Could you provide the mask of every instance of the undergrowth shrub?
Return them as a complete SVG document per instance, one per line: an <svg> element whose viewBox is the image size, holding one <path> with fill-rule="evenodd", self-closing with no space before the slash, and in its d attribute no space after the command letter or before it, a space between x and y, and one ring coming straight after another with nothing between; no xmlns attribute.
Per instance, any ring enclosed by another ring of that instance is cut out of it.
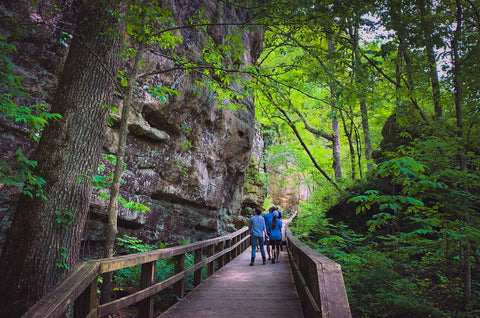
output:
<svg viewBox="0 0 480 318"><path fill-rule="evenodd" d="M440 182L437 174L431 173L425 165L410 157L397 157L380 165L376 177L388 181L389 186L367 188L364 184L349 189L349 194L328 192L328 199L322 199L323 193L316 193L310 201L302 205L300 215L291 225L293 233L305 243L341 265L352 312L356 317L477 317L480 313L480 293L478 264L480 240L479 216L475 208L480 200L473 190L467 193L460 186ZM478 189L477 177L449 169L441 171L442 176L449 175L449 181L469 183L469 188ZM346 213L350 218L343 223L341 214L336 216L334 221L325 215L335 206L335 212L342 213L340 207L354 208L354 213ZM471 286L471 296L465 290L467 281ZM377 179L374 184L380 185L388 184Z"/></svg>
<svg viewBox="0 0 480 318"><path fill-rule="evenodd" d="M135 266L115 271L114 276L115 289L119 291L136 290L140 284L141 276L141 265ZM162 242L157 245L143 243L140 239L126 235L117 239L117 245L125 250L129 253L136 253L152 251L152 250L165 248L168 245ZM168 258L160 260L156 261L155 274L155 282L160 282L174 275L175 262L174 258ZM188 275L185 280L185 290L188 291L194 289L193 280L193 275ZM187 269L194 265L194 255L187 253L185 256L185 268ZM204 280L207 276L207 270L205 266L202 270L202 277ZM185 246L190 243L186 241L180 243ZM162 298L160 295L159 299L161 302ZM166 297L170 298L171 294Z"/></svg>

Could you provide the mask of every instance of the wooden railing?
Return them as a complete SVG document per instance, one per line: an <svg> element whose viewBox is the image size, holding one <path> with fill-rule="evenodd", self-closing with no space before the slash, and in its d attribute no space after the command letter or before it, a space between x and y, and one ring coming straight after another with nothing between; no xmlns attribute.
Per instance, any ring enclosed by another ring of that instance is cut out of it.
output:
<svg viewBox="0 0 480 318"><path fill-rule="evenodd" d="M307 246L294 237L291 231L286 226L285 233L290 264L299 296L304 316L308 318L318 317L327 318L350 318L351 314L341 269L340 265L331 260Z"/></svg>
<svg viewBox="0 0 480 318"><path fill-rule="evenodd" d="M50 292L32 307L23 317L60 317L73 307L73 317L100 317L116 312L121 309L139 303L139 317L153 317L153 307L154 295L171 286L178 297L183 297L185 290L184 280L190 273L194 275L193 281L195 286L199 285L202 281L202 267L207 266L208 277L215 272L215 264L220 268L244 251L250 244L248 228L244 228L229 235L181 246L162 249L149 252L128 255L105 259L84 262L80 264ZM138 292L104 304L98 305L97 283L99 275L134 266L142 264L141 280ZM156 261L172 257L175 259L175 274L161 282L155 282L155 267ZM192 253L194 257L194 265L185 270L185 253Z"/></svg>

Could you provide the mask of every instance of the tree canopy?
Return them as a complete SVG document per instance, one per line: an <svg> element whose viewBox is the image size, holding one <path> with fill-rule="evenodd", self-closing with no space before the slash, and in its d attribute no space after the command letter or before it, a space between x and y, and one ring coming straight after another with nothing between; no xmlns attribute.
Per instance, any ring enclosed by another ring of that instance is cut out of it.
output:
<svg viewBox="0 0 480 318"><path fill-rule="evenodd" d="M310 199L301 205L295 231L307 243L342 264L353 311L360 316L385 317L410 316L449 316L456 313L470 317L479 311L478 284L479 237L478 140L478 88L473 83L480 74L477 66L478 48L479 3L475 1L388 1L277 1L259 11L259 19L267 24L264 54L259 59L261 75L256 91L258 118L265 128L274 132L275 144L268 160L278 179L290 180L309 179ZM286 170L275 158L280 151L287 155L300 144L303 149L302 159L295 160Z"/></svg>

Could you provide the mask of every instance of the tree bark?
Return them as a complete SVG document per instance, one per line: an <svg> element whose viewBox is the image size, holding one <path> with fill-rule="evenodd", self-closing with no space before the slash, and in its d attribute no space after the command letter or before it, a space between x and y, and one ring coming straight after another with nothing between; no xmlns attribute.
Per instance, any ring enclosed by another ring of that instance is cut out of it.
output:
<svg viewBox="0 0 480 318"><path fill-rule="evenodd" d="M334 180L323 170L315 159L313 155L303 140L295 125L291 120L285 110L284 110L278 106L277 105L277 109L284 115L284 118L286 122L293 131L298 140L314 165L317 170L338 190L340 190L340 189Z"/></svg>
<svg viewBox="0 0 480 318"><path fill-rule="evenodd" d="M332 141L333 159L332 167L333 167L336 179L342 178L341 155L341 145L339 124L337 111L335 105L332 105L331 109L332 113L332 127L334 138ZM336 97L334 93L335 89L331 83L330 85L330 92L332 101L336 101ZM329 40L328 45L329 50L333 52L336 50L335 44Z"/></svg>
<svg viewBox="0 0 480 318"><path fill-rule="evenodd" d="M405 23L397 23L395 31L399 34L397 36L399 43L398 48L398 52L399 56L403 57L403 61L405 62L405 74L406 78L405 81L407 89L410 93L414 92L415 84L413 78L413 72L414 72L411 60L407 49L406 36L407 33ZM403 13L402 7L400 2L393 1L390 12L392 19L399 21L404 21L401 17ZM416 99L412 95L409 98L413 106L426 124L429 124L428 118L421 108ZM397 86L398 88L401 86Z"/></svg>
<svg viewBox="0 0 480 318"><path fill-rule="evenodd" d="M425 46L426 50L428 67L429 75L432 87L432 97L434 105L435 117L438 119L442 117L442 108L440 104L440 87L437 69L437 65L435 57L433 39L432 34L433 32L432 27L432 23L427 19L427 15L430 13L431 7L429 0L419 0L419 4L418 7L420 11L421 23L424 35Z"/></svg>
<svg viewBox="0 0 480 318"><path fill-rule="evenodd" d="M120 190L121 176L124 169L125 156L127 136L128 136L128 121L133 95L133 91L135 84L145 46L145 41L142 41L139 46L133 67L130 74L122 109L118 142L114 175L110 191L110 198L108 210L108 224L106 228L106 238L104 246L104 258L111 258L114 254L115 241L118 233L117 223L118 211L118 202ZM105 274L102 289L102 303L108 302L110 299L110 294L112 290L112 273L110 272Z"/></svg>
<svg viewBox="0 0 480 318"><path fill-rule="evenodd" d="M340 138L334 133L327 133L316 129L311 127L306 120L300 111L296 110L295 111L299 116L303 122L305 129L315 135L326 139L332 142L332 147L333 161L332 166L334 170L336 178L339 178L338 175L342 176L342 172L340 158ZM339 132L338 123L338 119L336 119L337 125L337 129ZM297 129L295 128L294 132ZM291 122L289 119L289 123Z"/></svg>
<svg viewBox="0 0 480 318"><path fill-rule="evenodd" d="M367 163L367 168L369 171L373 170L372 155L372 150L371 137L369 125L368 114L368 110L366 102L363 99L360 103L362 124L362 128L364 137L365 149L365 159Z"/></svg>
<svg viewBox="0 0 480 318"><path fill-rule="evenodd" d="M349 149L350 153L351 173L351 179L354 180L357 178L356 175L356 163L355 161L356 157L354 144L353 137L353 133L354 123L352 119L350 122L350 127L347 126L347 119L344 114L340 110L340 116L342 120L343 128L348 141Z"/></svg>
<svg viewBox="0 0 480 318"><path fill-rule="evenodd" d="M78 260L82 235L87 216L92 187L89 180L78 181L81 176L92 176L98 165L104 135L106 128L108 109L104 105L111 102L120 60L119 49L121 42L115 33L108 31L117 28L120 24L106 8L110 6L100 1L79 2L79 21L59 83L52 106L52 112L61 114L64 118L46 127L34 156L38 163L34 174L45 179L47 183L42 189L48 200L23 195L20 199L12 225L8 232L3 254L0 259L0 307L5 317L19 317L57 283ZM62 226L58 224L58 219L63 220ZM73 214L70 221L67 214Z"/></svg>
<svg viewBox="0 0 480 318"><path fill-rule="evenodd" d="M333 112L332 121L332 129L334 132L334 138L332 142L333 160L332 166L334 170L336 180L343 177L341 163L341 151L340 134L339 123L336 110L335 107L332 107L332 114Z"/></svg>
<svg viewBox="0 0 480 318"><path fill-rule="evenodd" d="M452 41L453 82L454 90L454 97L456 113L456 119L459 139L464 141L463 122L463 114L462 110L463 98L462 93L461 70L460 51L459 46L462 34L463 14L463 8L460 0L455 0L456 8L456 27ZM470 300L472 291L471 286L471 281L472 277L470 260L471 250L468 242L463 252L467 256L462 259L462 266L464 271L462 279L463 281L463 294L464 306L466 306ZM464 147L459 152L460 168L463 172L467 170L467 161ZM470 225L470 217L468 207L462 206L460 210L464 212L463 220ZM466 185L464 190L467 194L469 190Z"/></svg>

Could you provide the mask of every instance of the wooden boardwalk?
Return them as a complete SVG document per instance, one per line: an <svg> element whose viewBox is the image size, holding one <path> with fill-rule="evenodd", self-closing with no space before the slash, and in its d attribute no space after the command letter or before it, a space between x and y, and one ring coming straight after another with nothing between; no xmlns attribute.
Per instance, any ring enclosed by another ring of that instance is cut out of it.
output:
<svg viewBox="0 0 480 318"><path fill-rule="evenodd" d="M251 248L248 249L214 274L183 299L156 318L174 317L189 318L189 317L228 318L242 317L257 318L271 317L280 318L299 318L303 316L288 260L288 255L285 247L280 256L280 262L276 264L267 261L267 265L262 265L261 254L257 252L255 266L249 266L251 253Z"/></svg>

